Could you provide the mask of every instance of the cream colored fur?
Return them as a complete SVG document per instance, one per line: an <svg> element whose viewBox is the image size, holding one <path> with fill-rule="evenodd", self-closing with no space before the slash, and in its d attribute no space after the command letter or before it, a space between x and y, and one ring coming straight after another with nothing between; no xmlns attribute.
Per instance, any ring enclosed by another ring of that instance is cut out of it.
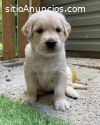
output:
<svg viewBox="0 0 100 125"><path fill-rule="evenodd" d="M34 104L37 98L37 94L43 94L50 91L54 90L54 100L55 108L58 110L65 111L65 110L70 108L70 105L66 98L65 92L68 96L70 96L74 98L79 98L79 96L72 86L72 83L70 77L67 73L66 62L65 51L64 46L65 42L69 35L71 30L71 28L69 24L65 19L65 17L61 14L56 12L50 11L42 11L37 13L36 13L31 16L23 27L22 30L23 34L27 36L29 43L26 47L25 52L25 57L26 55L24 66L24 71L27 88L27 94L25 98L22 101L23 104ZM56 41L56 45L54 50L52 51L47 49L45 42L49 40L50 39ZM36 32L39 30L41 29L44 31L41 33ZM58 27L61 31L59 32L55 31Z"/></svg>

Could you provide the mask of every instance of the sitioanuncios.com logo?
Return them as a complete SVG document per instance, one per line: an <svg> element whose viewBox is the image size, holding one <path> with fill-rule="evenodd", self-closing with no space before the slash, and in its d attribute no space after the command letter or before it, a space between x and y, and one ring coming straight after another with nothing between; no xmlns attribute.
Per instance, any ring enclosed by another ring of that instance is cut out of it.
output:
<svg viewBox="0 0 100 125"><path fill-rule="evenodd" d="M45 11L46 10L50 10L58 12L70 12L68 13L73 12L75 13L76 12L85 12L85 7L67 7L66 9L63 7L55 7L53 4L52 6L47 8L45 7L28 7L28 5L23 6L25 7L20 7L17 5L16 7L11 5L9 6L11 7L6 7L5 10L5 12L25 12L25 11L33 13L34 12L36 12L44 10Z"/></svg>

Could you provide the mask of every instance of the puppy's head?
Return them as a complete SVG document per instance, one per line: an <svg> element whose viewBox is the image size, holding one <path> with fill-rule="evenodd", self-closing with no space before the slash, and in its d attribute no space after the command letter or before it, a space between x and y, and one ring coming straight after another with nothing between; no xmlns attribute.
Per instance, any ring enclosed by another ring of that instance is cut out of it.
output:
<svg viewBox="0 0 100 125"><path fill-rule="evenodd" d="M64 46L64 43L68 37L71 31L71 28L68 22L66 22L65 17L61 14L57 12L46 10L48 11L42 11L34 14L30 17L26 23L22 28L22 30L23 34L27 36L28 40L29 41L31 45L33 50L38 54L39 54L43 56L49 57L54 56L59 53Z"/></svg>

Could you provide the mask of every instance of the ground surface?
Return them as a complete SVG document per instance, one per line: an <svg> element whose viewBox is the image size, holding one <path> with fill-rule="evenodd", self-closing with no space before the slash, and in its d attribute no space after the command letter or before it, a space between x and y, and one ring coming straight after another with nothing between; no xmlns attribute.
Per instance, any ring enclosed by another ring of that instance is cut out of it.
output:
<svg viewBox="0 0 100 125"><path fill-rule="evenodd" d="M75 69L77 73L78 79L78 81L80 81L88 84L89 88L88 90L77 90L79 93L81 97L80 99L76 100L72 99L68 97L68 101L71 103L72 107L70 110L66 110L65 112L57 111L54 109L53 102L53 94L50 94L40 97L34 106L35 109L38 109L43 113L47 114L51 116L60 118L66 121L71 121L76 125L100 125L100 60L94 59L73 58L68 58L67 60L67 64ZM18 64L22 64L24 60L20 61L18 59L17 63L13 61L12 60L9 64L6 60L6 62L0 62L0 94L3 94L8 97L21 101L22 99L25 95L26 88L25 83L23 72L23 66ZM10 67L3 67L11 65L12 63L12 66L16 64L18 66Z"/></svg>

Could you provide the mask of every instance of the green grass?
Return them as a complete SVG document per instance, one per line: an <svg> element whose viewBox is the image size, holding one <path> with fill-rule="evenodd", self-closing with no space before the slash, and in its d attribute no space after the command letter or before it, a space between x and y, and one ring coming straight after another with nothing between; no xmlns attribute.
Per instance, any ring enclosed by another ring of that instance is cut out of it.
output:
<svg viewBox="0 0 100 125"><path fill-rule="evenodd" d="M0 125L73 125L70 123L65 123L64 121L57 119L49 117L50 116L43 115L34 109L28 106L23 106L19 104L21 103L17 102L16 102L4 97L5 96L0 96Z"/></svg>
<svg viewBox="0 0 100 125"><path fill-rule="evenodd" d="M2 42L2 0L0 0L0 42Z"/></svg>

